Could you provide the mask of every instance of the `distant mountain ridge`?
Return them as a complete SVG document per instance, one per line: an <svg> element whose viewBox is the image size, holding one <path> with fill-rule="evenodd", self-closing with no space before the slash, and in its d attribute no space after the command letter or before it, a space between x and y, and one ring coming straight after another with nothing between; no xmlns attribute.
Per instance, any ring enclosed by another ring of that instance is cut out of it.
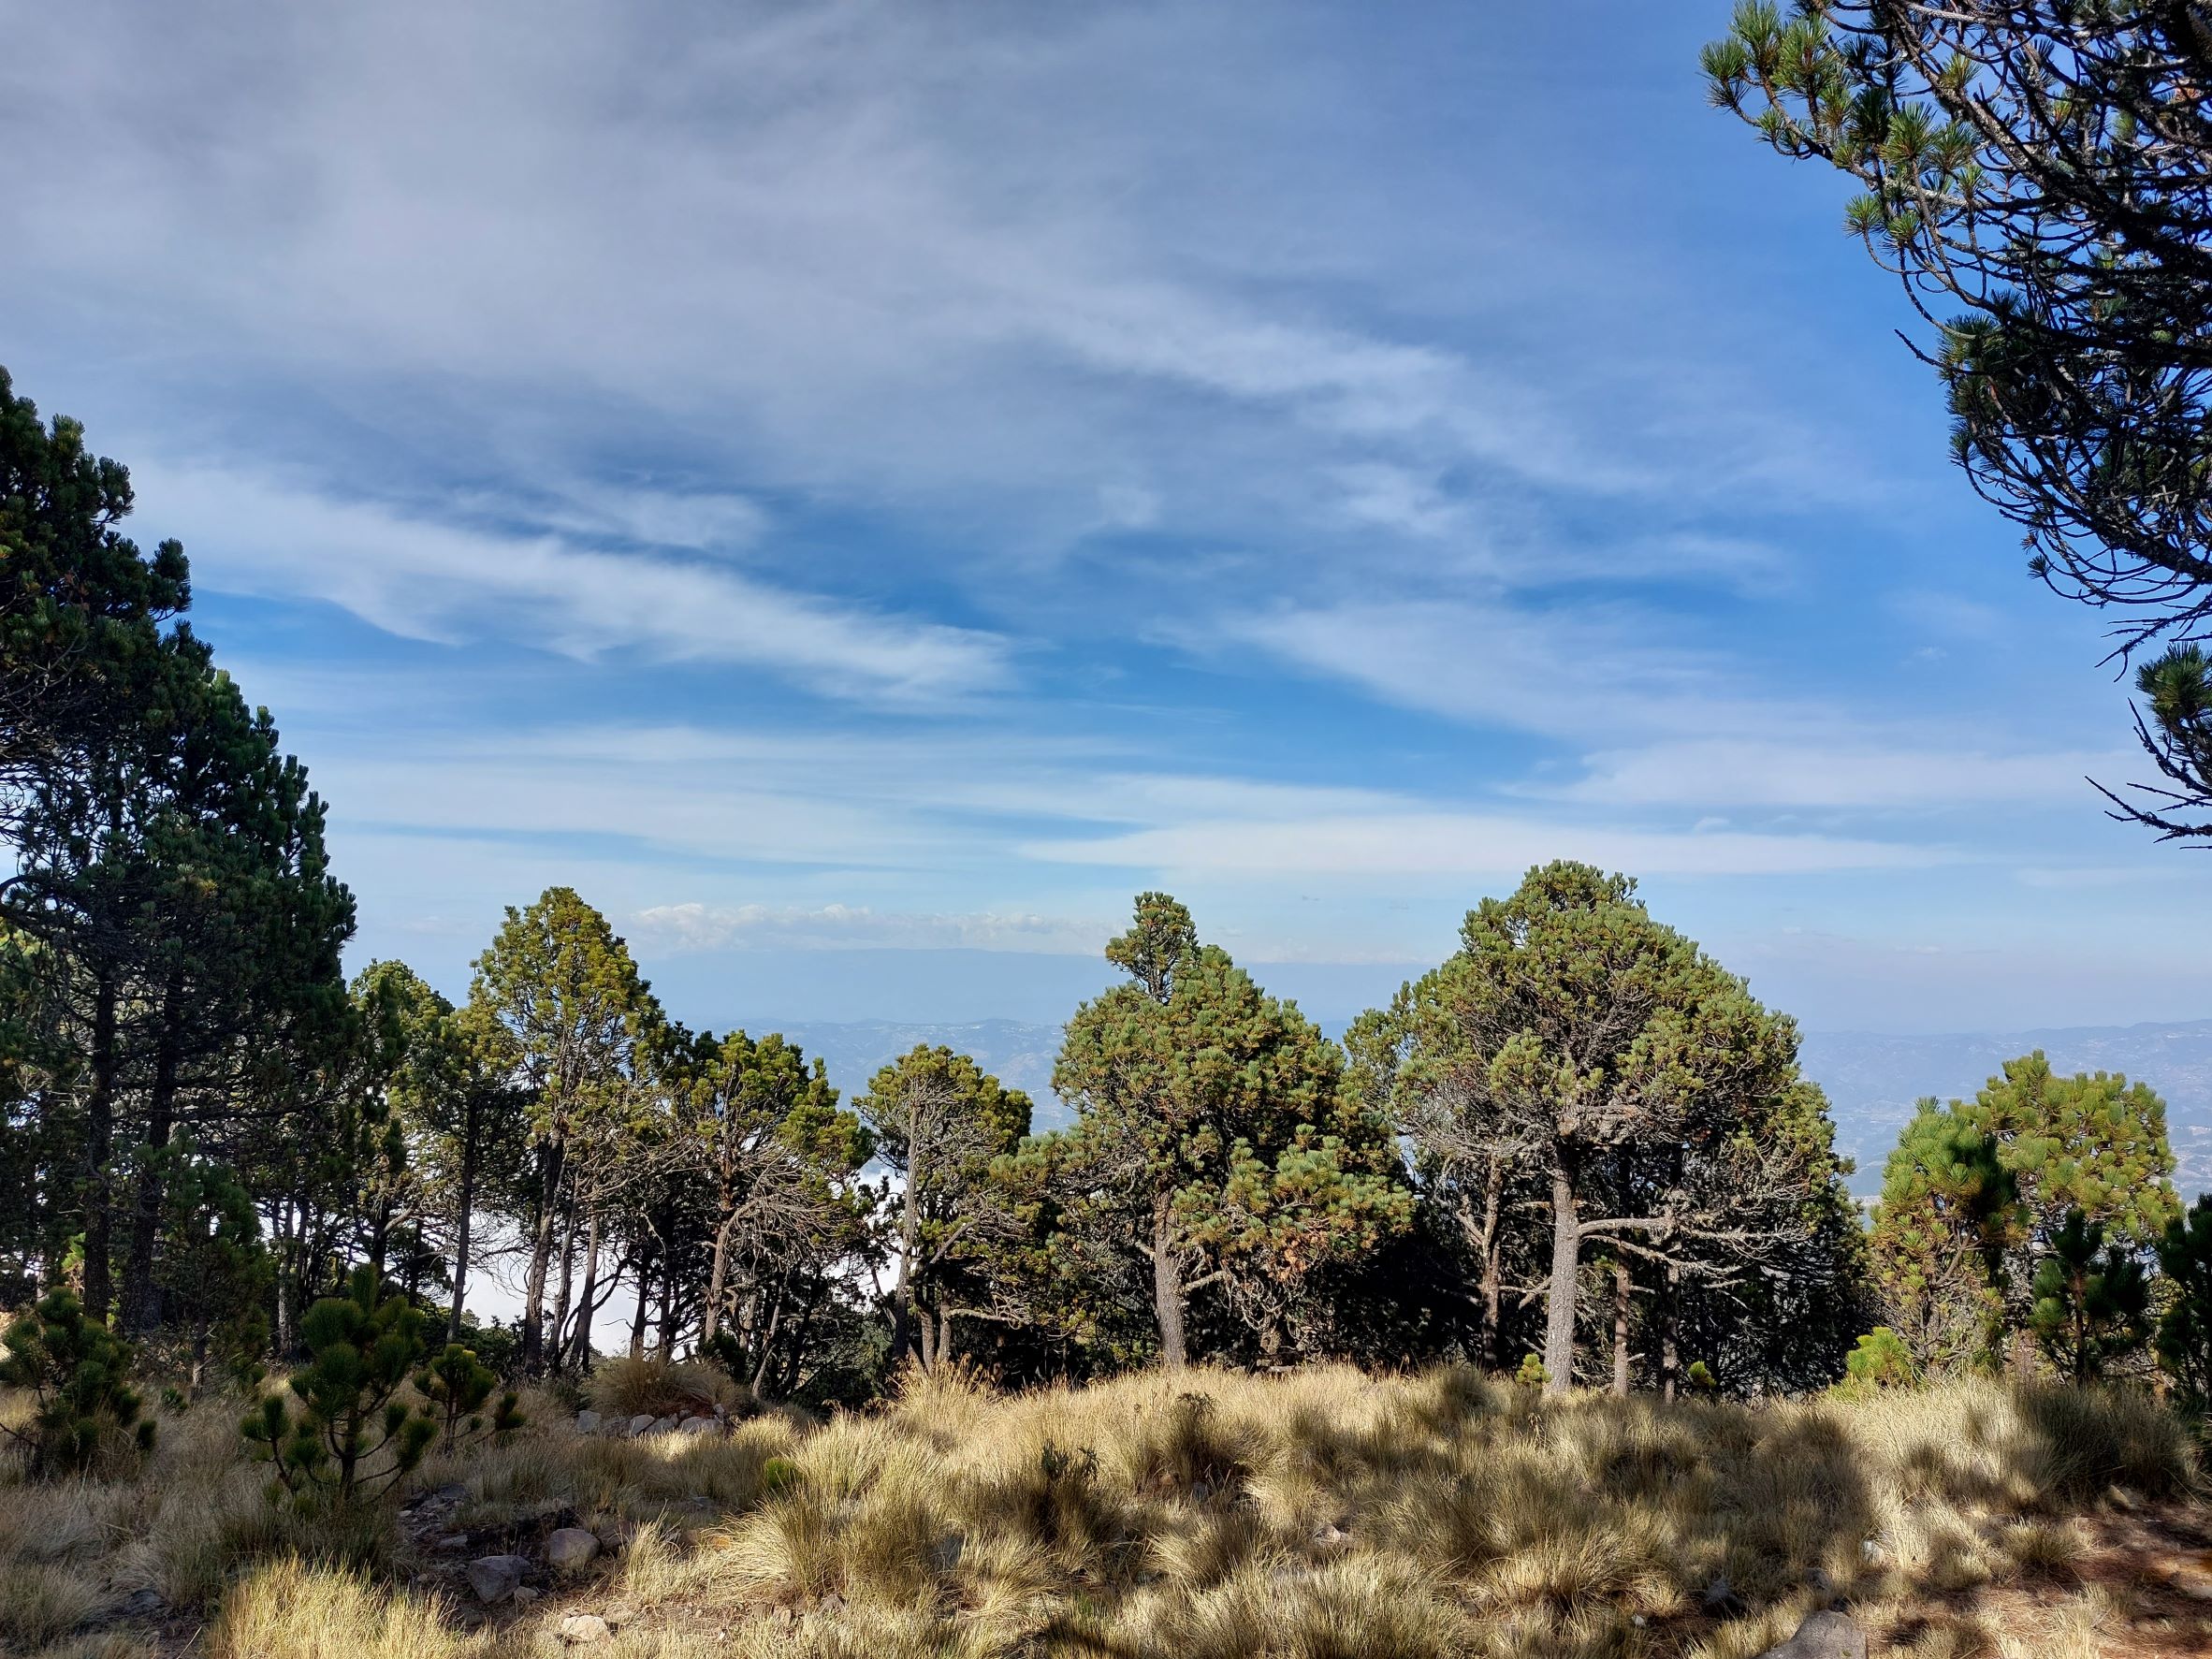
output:
<svg viewBox="0 0 2212 1659"><path fill-rule="evenodd" d="M1838 1147L1859 1166L1850 1185L1862 1197L1878 1192L1884 1161L1920 1097L1971 1098L2005 1060L2040 1049L2059 1071L2117 1071L2149 1084L2167 1103L2169 1135L2178 1164L2176 1183L2188 1194L2212 1189L2212 1019L2195 1022L1912 1036L1855 1032L1808 1032L1801 1047L1804 1069L1827 1093L1836 1121ZM876 1070L919 1044L943 1044L971 1055L984 1070L1032 1096L1037 1131L1067 1125L1072 1114L1051 1092L1051 1073L1061 1038L1060 1026L991 1019L966 1023L808 1022L785 1026L783 1034L826 1060L832 1082L848 1097L862 1092Z"/></svg>

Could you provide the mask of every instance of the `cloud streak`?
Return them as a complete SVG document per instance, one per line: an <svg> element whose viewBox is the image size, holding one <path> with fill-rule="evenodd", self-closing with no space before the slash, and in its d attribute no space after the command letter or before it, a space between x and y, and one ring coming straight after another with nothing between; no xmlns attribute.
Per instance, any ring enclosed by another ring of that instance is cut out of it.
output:
<svg viewBox="0 0 2212 1659"><path fill-rule="evenodd" d="M331 603L394 634L449 645L490 636L586 659L631 651L649 661L725 662L767 668L828 696L897 703L939 701L1002 687L1011 678L1006 641L986 633L898 618L781 589L718 564L585 548L552 533L519 536L409 516L372 502L341 500L236 473L139 468L133 476L143 514L187 536L198 585L218 591ZM678 527L688 533L703 528L691 517Z"/></svg>

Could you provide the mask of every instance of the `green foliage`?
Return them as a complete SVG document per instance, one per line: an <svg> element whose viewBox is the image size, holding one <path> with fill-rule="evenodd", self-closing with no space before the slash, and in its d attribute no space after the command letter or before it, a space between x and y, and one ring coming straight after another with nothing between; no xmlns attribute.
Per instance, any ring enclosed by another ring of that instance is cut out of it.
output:
<svg viewBox="0 0 2212 1659"><path fill-rule="evenodd" d="M1719 1382L1708 1362L1702 1360L1693 1361L1687 1369L1684 1379L1693 1390L1705 1394L1718 1393Z"/></svg>
<svg viewBox="0 0 2212 1659"><path fill-rule="evenodd" d="M2192 115L2212 67L2212 40L2194 8L2059 0L1896 6L1885 0L1805 0L1790 9L1747 0L1701 58L1711 102L1737 114L1783 156L1826 161L1855 183L1843 225L1902 284L1928 334L1914 350L1939 373L1952 417L1951 454L1979 493L2022 531L2032 575L2112 619L2122 654L2167 633L2190 640L2212 610L2204 551L2212 508L2212 424L2200 355L2212 313L2201 255L2212 225L2203 187L2205 144ZM2138 683L2150 707L2137 733L2169 783L2114 806L2167 837L2212 835L2212 739L2203 652L2187 642L2146 668Z"/></svg>
<svg viewBox="0 0 2212 1659"><path fill-rule="evenodd" d="M1292 1005L1266 996L1218 947L1199 944L1186 910L1165 895L1140 895L1131 928L1108 945L1107 955L1132 978L1080 1007L1067 1026L1053 1086L1079 1111L1080 1132L1069 1151L1087 1196L1071 1219L1103 1228L1151 1267L1155 1320L1163 1357L1182 1363L1188 1288L1218 1282L1236 1317L1268 1359L1309 1332L1314 1275L1362 1254L1411 1219L1389 1122L1346 1084L1343 1053Z"/></svg>
<svg viewBox="0 0 2212 1659"><path fill-rule="evenodd" d="M2161 1235L2180 1206L2169 1180L2176 1165L2167 1140L2164 1102L2147 1085L2113 1073L2056 1075L2040 1051L2009 1062L1976 1096L1977 1119L1995 1141L2016 1190L2030 1238L2047 1241L2075 1210L2103 1226L2116 1241L2145 1246Z"/></svg>
<svg viewBox="0 0 2212 1659"><path fill-rule="evenodd" d="M488 1420L480 1412L500 1382L497 1372L480 1362L473 1351L455 1342L415 1372L413 1384L428 1404L428 1411L440 1423L440 1450L450 1453L458 1443L484 1433L499 1438L522 1428L527 1420L518 1410L518 1395L513 1390L502 1391Z"/></svg>
<svg viewBox="0 0 2212 1659"><path fill-rule="evenodd" d="M187 564L180 544L164 541L150 559L115 528L134 503L127 472L120 463L89 453L80 423L59 415L43 425L32 401L16 396L6 370L0 368L0 776L13 781L100 743L127 710L159 648L159 624L189 604Z"/></svg>
<svg viewBox="0 0 2212 1659"><path fill-rule="evenodd" d="M2002 1158L2000 1143L1977 1113L1956 1103L1947 1110L1925 1099L1888 1160L1870 1244L1876 1276L1893 1325L1920 1370L1950 1375L1992 1362L2003 1324L2002 1285L2006 1252L2023 1228L2016 1179Z"/></svg>
<svg viewBox="0 0 2212 1659"><path fill-rule="evenodd" d="M58 1289L46 1294L33 1311L13 1320L1 1336L0 1384L28 1390L36 1399L29 1431L6 1431L28 1448L32 1474L46 1478L78 1474L93 1468L103 1456L125 1445L141 1453L151 1448L157 1433L154 1420L141 1417L141 1398L127 1383L132 1356L129 1346L112 1334L104 1322L89 1318L73 1293Z"/></svg>
<svg viewBox="0 0 2212 1659"><path fill-rule="evenodd" d="M2103 1375L2110 1362L2139 1351L2149 1338L2148 1310L2150 1287L2142 1259L2117 1244L2105 1244L2106 1228L2075 1210L2068 1215L2035 1270L2030 1327L2054 1366L2071 1381L2081 1384Z"/></svg>
<svg viewBox="0 0 2212 1659"><path fill-rule="evenodd" d="M1665 1294L1646 1300L1650 1353L1668 1351L1692 1331L1704 1353L1727 1357L1730 1376L1826 1380L1855 1312L1855 1232L1821 1096L1797 1075L1795 1024L1759 1005L1741 982L1637 902L1632 879L1562 861L1531 870L1512 895L1485 899L1463 919L1461 951L1404 991L1390 1012L1360 1026L1356 1087L1388 1093L1430 1203L1450 1218L1477 1261L1493 1363L1508 1353L1502 1286L1510 1279L1547 1283L1543 1360L1555 1390L1574 1381L1583 1255L1590 1240L1624 1239L1637 1269Z"/></svg>
<svg viewBox="0 0 2212 1659"><path fill-rule="evenodd" d="M164 1247L155 1272L167 1318L189 1335L196 1374L211 1361L227 1375L240 1379L255 1372L269 1342L266 1308L274 1288L274 1267L261 1240L259 1217L249 1191L233 1171L200 1154L191 1142L180 1137L163 1153Z"/></svg>
<svg viewBox="0 0 2212 1659"><path fill-rule="evenodd" d="M1516 1383L1524 1387L1541 1389L1549 1384L1550 1375L1538 1355L1532 1351L1524 1354L1514 1377Z"/></svg>
<svg viewBox="0 0 2212 1659"><path fill-rule="evenodd" d="M1846 1380L1841 1387L1848 1393L1862 1394L1882 1390L1911 1386L1917 1378L1912 1355L1903 1340L1889 1327L1882 1326L1860 1335L1845 1361Z"/></svg>
<svg viewBox="0 0 2212 1659"><path fill-rule="evenodd" d="M1941 1374L2000 1362L2009 1332L2041 1333L2046 1317L2036 1279L2075 1215L2132 1254L2153 1244L2177 1213L2162 1100L2147 1085L2108 1073L2059 1076L2037 1052L2008 1062L1971 1101L1923 1102L1889 1163L1870 1244L1890 1317L1921 1367Z"/></svg>
<svg viewBox="0 0 2212 1659"><path fill-rule="evenodd" d="M760 1489L764 1497L772 1497L797 1486L803 1477L799 1463L787 1457L776 1456L764 1461L760 1475Z"/></svg>
<svg viewBox="0 0 2212 1659"><path fill-rule="evenodd" d="M2162 1365L2176 1380L2185 1400L2200 1412L2212 1407L2212 1195L2205 1195L2169 1223L2155 1250L2165 1282L2166 1303L2157 1324L2156 1348Z"/></svg>
<svg viewBox="0 0 2212 1659"><path fill-rule="evenodd" d="M300 1330L309 1359L288 1380L295 1405L279 1393L267 1394L240 1428L258 1458L273 1465L272 1495L281 1491L304 1506L327 1502L342 1507L388 1490L419 1462L442 1429L434 1412L398 1398L425 1350L422 1313L400 1294L382 1295L372 1268L357 1268L346 1295L320 1300L309 1310Z"/></svg>

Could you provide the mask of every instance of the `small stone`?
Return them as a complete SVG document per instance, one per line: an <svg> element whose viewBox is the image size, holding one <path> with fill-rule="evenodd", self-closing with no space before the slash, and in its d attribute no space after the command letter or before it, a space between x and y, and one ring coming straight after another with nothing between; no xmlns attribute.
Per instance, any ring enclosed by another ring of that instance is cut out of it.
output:
<svg viewBox="0 0 2212 1659"><path fill-rule="evenodd" d="M541 1592L527 1585L517 1586L510 1598L516 1605L527 1607L539 1598Z"/></svg>
<svg viewBox="0 0 2212 1659"><path fill-rule="evenodd" d="M950 1574L957 1568L965 1550L965 1535L955 1533L937 1541L932 1548L932 1564L935 1572L941 1576Z"/></svg>
<svg viewBox="0 0 2212 1659"><path fill-rule="evenodd" d="M1701 1594L1700 1599L1703 1608L1710 1613L1724 1615L1741 1610L1744 1605L1734 1591L1726 1575L1723 1572L1715 1575L1709 1582Z"/></svg>
<svg viewBox="0 0 2212 1659"><path fill-rule="evenodd" d="M680 1432L690 1436L718 1431L721 1426L718 1420L711 1417L695 1417L684 1419L678 1426Z"/></svg>
<svg viewBox="0 0 2212 1659"><path fill-rule="evenodd" d="M132 1594L115 1608L113 1616L124 1619L144 1619L155 1617L166 1611L167 1604L158 1592L150 1588L143 1588Z"/></svg>
<svg viewBox="0 0 2212 1659"><path fill-rule="evenodd" d="M584 1645L607 1639L611 1627L604 1618L591 1614L569 1614L562 1619L557 1630L560 1640L571 1645Z"/></svg>
<svg viewBox="0 0 2212 1659"><path fill-rule="evenodd" d="M599 1413L593 1410L587 1409L578 1411L575 1421L575 1427L580 1433L592 1434L600 1432L604 1420Z"/></svg>
<svg viewBox="0 0 2212 1659"><path fill-rule="evenodd" d="M1816 1612L1806 1619L1790 1639L1760 1655L1758 1659L1868 1659L1867 1636L1852 1620L1840 1612Z"/></svg>
<svg viewBox="0 0 2212 1659"><path fill-rule="evenodd" d="M635 1622L639 1615L637 1608L622 1605L607 1608L601 1616L611 1628L618 1628Z"/></svg>
<svg viewBox="0 0 2212 1659"><path fill-rule="evenodd" d="M837 1616L845 1613L847 1603L840 1594L833 1593L822 1598L818 1605L820 1611L828 1616Z"/></svg>
<svg viewBox="0 0 2212 1659"><path fill-rule="evenodd" d="M441 1553L458 1553L466 1550L470 1546L471 1535L463 1531L446 1535L439 1538L433 1546L433 1551Z"/></svg>
<svg viewBox="0 0 2212 1659"><path fill-rule="evenodd" d="M573 1571L587 1565L599 1552L600 1541L593 1533L579 1527L565 1527L549 1534L545 1544L545 1558L548 1565L558 1571Z"/></svg>
<svg viewBox="0 0 2212 1659"><path fill-rule="evenodd" d="M654 1427L654 1419L648 1414L639 1414L633 1417L628 1422L627 1433L633 1437L646 1433Z"/></svg>
<svg viewBox="0 0 2212 1659"><path fill-rule="evenodd" d="M677 1425L677 1419L672 1416L662 1416L650 1421L648 1432L655 1433L671 1432Z"/></svg>
<svg viewBox="0 0 2212 1659"><path fill-rule="evenodd" d="M473 1590L480 1601L487 1603L497 1602L509 1596L521 1582L531 1564L523 1557L510 1553L479 1558L467 1564L466 1574Z"/></svg>

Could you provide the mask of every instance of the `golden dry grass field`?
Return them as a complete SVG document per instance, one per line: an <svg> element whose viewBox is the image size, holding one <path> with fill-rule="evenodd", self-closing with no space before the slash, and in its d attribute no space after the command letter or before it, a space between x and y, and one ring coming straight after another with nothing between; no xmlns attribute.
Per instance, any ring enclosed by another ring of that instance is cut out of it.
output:
<svg viewBox="0 0 2212 1659"><path fill-rule="evenodd" d="M1456 1369L1385 1379L1325 1366L1269 1379L1211 1371L1141 1374L1089 1388L1002 1395L958 1376L918 1381L885 1408L819 1422L765 1411L720 1434L583 1435L569 1406L540 1395L520 1435L418 1470L400 1503L340 1525L271 1507L236 1434L239 1402L214 1400L163 1418L161 1444L145 1468L109 1479L38 1486L0 1462L0 1651L47 1659L344 1659L794 1655L801 1659L1425 1659L1446 1655L1749 1657L1788 1636L1811 1608L1841 1606L1867 1630L1873 1653L2051 1659L2212 1653L2212 1535L2186 1433L2144 1396L1981 1385L1755 1407L1579 1396L1557 1402ZM463 1567L492 1552L531 1561L522 1595L480 1605ZM565 1573L544 1564L544 1539L567 1525L603 1540L597 1559ZM597 1380L602 1404L630 1405L671 1380L618 1365Z"/></svg>

